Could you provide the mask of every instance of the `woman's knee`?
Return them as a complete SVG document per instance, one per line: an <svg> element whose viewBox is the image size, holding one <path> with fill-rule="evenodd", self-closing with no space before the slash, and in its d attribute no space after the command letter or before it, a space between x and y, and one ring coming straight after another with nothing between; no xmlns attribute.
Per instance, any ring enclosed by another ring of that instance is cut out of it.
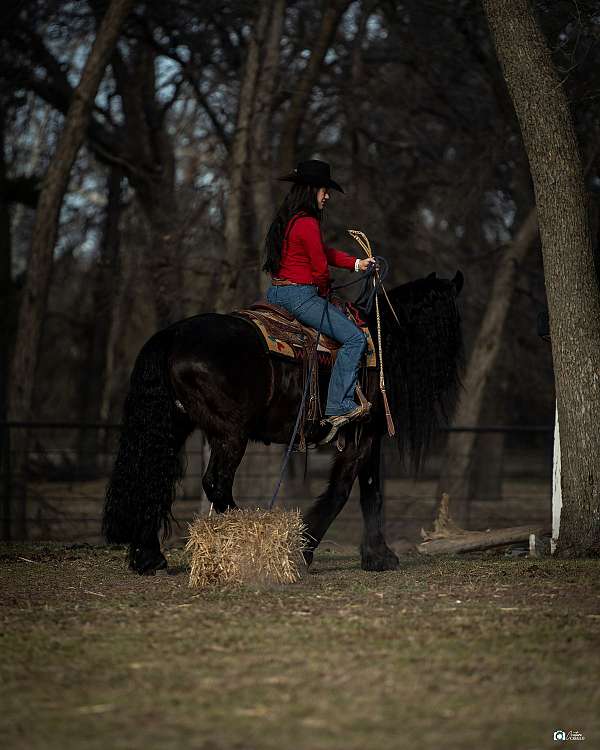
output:
<svg viewBox="0 0 600 750"><path fill-rule="evenodd" d="M362 350L364 350L366 346L366 337L362 330L358 329L357 330L356 339L360 344Z"/></svg>
<svg viewBox="0 0 600 750"><path fill-rule="evenodd" d="M362 354L366 346L366 338L364 334L361 330L357 329L343 344L346 345L358 351Z"/></svg>

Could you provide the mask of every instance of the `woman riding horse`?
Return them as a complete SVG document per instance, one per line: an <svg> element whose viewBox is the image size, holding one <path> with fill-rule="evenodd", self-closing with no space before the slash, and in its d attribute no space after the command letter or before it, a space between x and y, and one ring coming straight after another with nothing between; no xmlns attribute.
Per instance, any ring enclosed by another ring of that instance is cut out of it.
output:
<svg viewBox="0 0 600 750"><path fill-rule="evenodd" d="M295 360L269 356L257 327L240 315L205 313L177 322L153 335L143 346L135 362L125 406L118 453L107 490L102 529L109 543L128 544L131 568L143 575L167 566L159 541L170 533L171 507L182 471L181 452L190 433L199 428L210 444L210 459L202 480L205 495L218 513L236 508L232 484L249 442L288 444L297 418L304 388L304 366ZM419 466L436 431L451 412L457 396L462 347L460 319L455 301L463 282L460 272L452 279L438 279L434 273L391 290L381 312L382 352L399 452ZM269 231L266 268L285 283L270 290L269 300L288 308L301 320L318 328L322 320L324 333L345 343L346 354L338 356L327 407L330 432L357 415L352 399L357 362L363 347L363 334L323 297L328 287L327 263L365 271L369 263L322 246L319 220L330 189L339 189L323 162L303 162L291 178L295 183ZM364 570L392 570L399 565L398 557L387 545L384 532L383 499L380 484L380 449L382 436L387 433L383 401L377 387L376 370L368 372L365 393L373 405L358 429L347 428L356 434L336 452L326 490L303 515L310 543L304 554L307 562L348 499L353 485L358 479L364 527L360 550ZM328 428L312 424L308 442L320 441ZM377 330L376 312L364 312L372 336ZM324 388L329 372L319 367L319 375Z"/></svg>
<svg viewBox="0 0 600 750"><path fill-rule="evenodd" d="M341 186L331 178L330 165L318 159L301 162L292 173L280 179L294 183L270 226L265 243L266 259L262 269L272 274L272 285L267 292L267 300L288 310L302 323L321 331L342 345L337 353L329 384L325 416L329 431L322 443L329 442L342 425L366 415L370 405L357 405L354 400L359 362L366 344L364 333L334 305L327 300L330 284L328 265L356 271L365 271L376 261L372 258L360 259L324 244L320 224L324 208L330 198L329 190L333 189L343 193Z"/></svg>

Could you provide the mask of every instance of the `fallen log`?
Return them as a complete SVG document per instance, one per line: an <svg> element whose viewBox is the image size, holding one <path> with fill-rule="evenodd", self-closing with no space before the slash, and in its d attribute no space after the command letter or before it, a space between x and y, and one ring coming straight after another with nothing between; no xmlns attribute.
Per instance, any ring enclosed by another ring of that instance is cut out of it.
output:
<svg viewBox="0 0 600 750"><path fill-rule="evenodd" d="M450 515L450 496L443 492L434 525L434 530L428 531L421 529L421 535L424 541L416 546L417 551L422 554L449 554L470 551L476 551L523 541L528 541L531 535L539 537L550 533L550 526L534 526L528 525L498 529L489 529L485 531L468 531L457 525Z"/></svg>
<svg viewBox="0 0 600 750"><path fill-rule="evenodd" d="M449 554L470 551L476 551L529 540L529 536L533 534L538 537L551 533L550 526L539 526L526 525L499 529L491 529L487 531L465 531L454 537L450 536L425 541L417 545L417 551L422 554Z"/></svg>

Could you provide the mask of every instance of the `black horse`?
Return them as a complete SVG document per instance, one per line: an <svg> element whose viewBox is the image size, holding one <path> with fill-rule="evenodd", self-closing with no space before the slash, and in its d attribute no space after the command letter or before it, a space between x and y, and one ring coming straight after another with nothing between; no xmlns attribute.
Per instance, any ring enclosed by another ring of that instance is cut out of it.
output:
<svg viewBox="0 0 600 750"><path fill-rule="evenodd" d="M302 396L303 367L295 362L269 357L253 324L239 316L208 313L183 320L153 335L138 354L124 410L124 424L117 457L106 495L103 528L108 543L129 544L131 569L147 574L166 566L158 535L163 529L163 540L170 532L171 507L177 482L183 475L180 456L187 437L198 427L205 433L212 453L203 480L204 491L218 513L236 507L232 495L233 479L250 440L272 443L289 442ZM438 279L435 274L399 287L388 293L395 315L380 297L384 372L401 457L407 456L418 469L438 427L449 418L458 394L462 349L461 325L455 301L464 279L459 271L452 280ZM370 369L365 391L372 408L366 420L345 427L348 438L344 449L336 454L327 488L304 517L311 545L305 554L308 563L330 524L342 509L358 475L364 528L360 554L364 570L388 570L397 568L399 560L384 540L383 507L379 476L381 440L387 429L377 372ZM375 342L377 333L374 310L367 321ZM326 393L327 372L320 372L321 392ZM316 438L308 432L307 441Z"/></svg>

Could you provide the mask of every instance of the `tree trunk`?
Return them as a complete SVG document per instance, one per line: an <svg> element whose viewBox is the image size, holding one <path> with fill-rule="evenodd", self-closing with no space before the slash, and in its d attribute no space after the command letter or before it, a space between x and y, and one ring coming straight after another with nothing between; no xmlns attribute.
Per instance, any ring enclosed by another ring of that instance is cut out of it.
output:
<svg viewBox="0 0 600 750"><path fill-rule="evenodd" d="M494 373L502 342L504 329L516 280L518 269L530 245L538 234L536 212L533 208L520 228L512 243L508 245L496 271L488 304L469 359L464 379L464 388L454 418L454 424L458 426L475 426L479 424L485 391ZM454 514L458 522L467 529L469 523L468 512L468 481L477 434L470 432L451 432L448 438L444 463L439 481L437 495L447 492L452 498Z"/></svg>
<svg viewBox="0 0 600 750"><path fill-rule="evenodd" d="M7 420L7 391L8 365L15 325L15 292L12 279L12 244L10 202L3 189L6 177L4 131L4 107L0 112L0 319L2 323L0 327L0 423ZM10 476L10 459L9 455L11 438L9 428L0 427L0 474L2 481L0 488L2 499L0 510L2 517L2 539L8 540L11 536Z"/></svg>
<svg viewBox="0 0 600 750"><path fill-rule="evenodd" d="M352 96L344 98L344 110L351 147L351 172L352 178L349 191L349 196L352 202L353 210L352 215L360 216L361 212L369 205L369 197L368 140L363 131L366 95L365 97L365 75L362 54L362 47L372 6L367 7L367 3L362 3L360 15L356 22L357 32L352 42L351 55L351 86Z"/></svg>
<svg viewBox="0 0 600 750"><path fill-rule="evenodd" d="M82 370L81 397L81 418L83 422L97 422L101 420L102 394L107 386L107 366L109 342L119 281L119 271L121 196L122 171L118 168L112 168L109 173L107 183L108 200L101 247L93 279L93 300L92 321L89 333L87 359L86 365ZM84 477L95 477L99 469L98 455L102 437L100 429L82 428L79 440L79 466Z"/></svg>
<svg viewBox="0 0 600 750"><path fill-rule="evenodd" d="M146 258L147 265L155 295L155 306L158 326L162 328L184 317L181 245L176 241L179 236L178 215L174 181L167 178L163 181L154 182L150 185L151 197L148 201L144 199L145 191L138 190L137 194L149 224L151 233L151 241ZM155 207L156 211L152 213L151 207Z"/></svg>
<svg viewBox="0 0 600 750"><path fill-rule="evenodd" d="M122 408L122 390L126 385L132 363L124 362L124 352L129 348L127 344L131 312L134 308L141 283L141 258L145 251L137 245L129 245L119 252L119 276L114 293L113 310L111 316L111 325L108 334L105 367L105 376L100 393L98 395L100 421L117 421L121 418ZM123 210L120 224L122 243L127 235L129 238L139 236L140 228L131 226L133 218L132 214L136 214L136 207L130 204L127 211ZM105 453L111 440L111 431L104 431L99 440L102 449ZM118 401L114 400L117 392L119 396Z"/></svg>
<svg viewBox="0 0 600 750"><path fill-rule="evenodd" d="M562 557L600 555L600 376L600 299L595 273L582 168L569 109L561 83L554 69L550 53L527 0L483 0L497 51L520 124L532 174L537 205L548 301L561 443L563 505L557 554Z"/></svg>
<svg viewBox="0 0 600 750"><path fill-rule="evenodd" d="M5 148L4 137L4 108L0 113L0 319L2 323L0 330L0 421L6 421L6 406L8 366L12 335L14 331L12 265L12 246L11 221L9 201L2 188L6 180ZM2 431L0 431L0 456L2 452Z"/></svg>
<svg viewBox="0 0 600 750"><path fill-rule="evenodd" d="M321 24L317 38L309 45L312 51L306 67L295 86L283 128L280 145L278 162L284 172L289 171L294 167L296 160L296 152L298 139L313 89L321 71L325 56L333 40L342 17L349 5L349 0L337 0L323 4L324 8Z"/></svg>
<svg viewBox="0 0 600 750"><path fill-rule="evenodd" d="M125 19L134 0L112 0L100 26L79 83L74 93L58 143L46 174L39 199L27 269L27 277L20 307L14 354L12 359L9 383L9 417L14 420L29 420L43 318L46 309L59 216L71 169L85 135L97 90ZM26 463L27 436L25 432L17 447L17 474L20 478L20 489L15 498L18 508L18 518L14 536L24 537L26 533L25 484L24 470Z"/></svg>
<svg viewBox="0 0 600 750"><path fill-rule="evenodd" d="M273 137L271 118L276 81L279 68L280 50L286 0L274 0L268 33L265 39L264 60L257 86L255 101L252 134L251 164L252 170L252 194L255 218L258 271L258 286L261 293L265 292L270 282L269 276L262 271L264 248L264 240L274 213L273 197L273 151L272 147Z"/></svg>
<svg viewBox="0 0 600 750"><path fill-rule="evenodd" d="M260 5L258 18L249 40L239 99L236 129L232 144L230 161L229 184L225 222L225 247L223 269L220 280L220 287L216 302L217 312L229 312L233 307L243 263L247 253L248 243L244 228L243 206L245 201L246 175L249 159L250 130L252 121L253 106L260 66L260 55L270 16L271 2L264 0Z"/></svg>
<svg viewBox="0 0 600 750"><path fill-rule="evenodd" d="M128 171L127 176L134 189L150 229L151 240L146 257L147 268L153 290L158 325L163 328L183 317L182 266L178 208L175 192L175 158L172 140L166 129L163 112L156 100L156 52L141 42L132 51L128 66L117 51L114 56L113 65L118 91L122 98L125 117L125 132L126 152L135 169Z"/></svg>
<svg viewBox="0 0 600 750"><path fill-rule="evenodd" d="M503 491L503 472L505 440L506 436L504 432L480 432L476 437L472 467L468 480L468 499L469 503L474 500L494 502L502 499ZM496 372L494 377L488 385L480 418L480 423L496 425L502 423L506 404L506 379Z"/></svg>

